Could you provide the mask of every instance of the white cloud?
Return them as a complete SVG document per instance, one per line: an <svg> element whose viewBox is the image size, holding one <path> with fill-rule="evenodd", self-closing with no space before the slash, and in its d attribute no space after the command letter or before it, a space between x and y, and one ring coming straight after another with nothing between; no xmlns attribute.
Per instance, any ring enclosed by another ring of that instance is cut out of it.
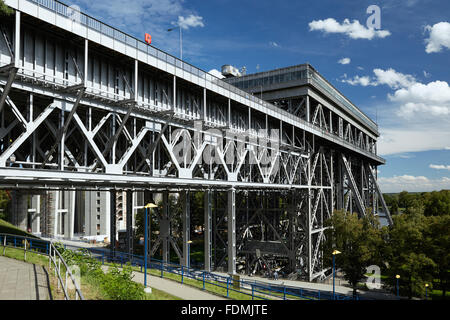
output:
<svg viewBox="0 0 450 320"><path fill-rule="evenodd" d="M424 70L423 73L424 77L426 78L430 78L431 76L431 74Z"/></svg>
<svg viewBox="0 0 450 320"><path fill-rule="evenodd" d="M277 43L272 41L268 43L270 44L269 45L273 47L279 47L281 46Z"/></svg>
<svg viewBox="0 0 450 320"><path fill-rule="evenodd" d="M178 21L177 26L178 24L181 28L186 30L190 28L191 27L204 27L203 18L203 17L196 15L190 14L188 17L178 16Z"/></svg>
<svg viewBox="0 0 450 320"><path fill-rule="evenodd" d="M351 85L372 86L387 85L391 88L397 90L392 94L388 93L388 99L396 104L396 114L404 118L410 118L418 114L424 119L432 117L445 117L441 120L445 120L447 116L450 116L450 85L445 81L436 81L425 84L418 82L414 76L398 72L391 68L384 70L378 68L373 70L374 76L356 76L349 78L345 75L341 82L350 84Z"/></svg>
<svg viewBox="0 0 450 320"><path fill-rule="evenodd" d="M449 170L450 172L450 165L440 165L430 164L429 167L433 169L440 170Z"/></svg>
<svg viewBox="0 0 450 320"><path fill-rule="evenodd" d="M403 176L383 177L379 177L378 182L383 192L400 192L404 190L411 192L418 192L439 190L446 189L450 188L450 178L446 177L443 177L439 179L430 179L424 176L420 176L402 175Z"/></svg>
<svg viewBox="0 0 450 320"><path fill-rule="evenodd" d="M393 89L408 87L412 85L416 82L416 79L411 75L401 73L391 68L384 70L378 68L373 70L376 77L376 84L383 84L387 85Z"/></svg>
<svg viewBox="0 0 450 320"><path fill-rule="evenodd" d="M187 18L195 15L193 11L186 8L184 0L126 0L125 5L123 0L96 1L88 0L71 0L73 4L79 5L82 11L102 21L108 22L114 27L131 34L143 40L144 33L150 33L152 37L152 45L163 50L173 54L178 54L179 50L179 39L176 33L168 33L167 30L172 20L176 24L180 16L187 17L185 23L191 23L195 21ZM197 42L183 48L185 53L190 56L194 55L198 56L202 54L202 44Z"/></svg>
<svg viewBox="0 0 450 320"><path fill-rule="evenodd" d="M384 38L392 34L387 30L376 30L372 28L367 28L360 24L359 20L354 20L351 23L349 19L345 19L342 24L338 22L333 18L329 18L324 20L315 20L309 23L310 31L321 31L325 33L341 33L346 35L353 39L366 39L370 40L374 38Z"/></svg>
<svg viewBox="0 0 450 320"><path fill-rule="evenodd" d="M350 64L351 60L350 58L346 57L344 58L343 58L339 60L338 59L338 63L343 65Z"/></svg>
<svg viewBox="0 0 450 320"><path fill-rule="evenodd" d="M418 113L422 113L424 117L433 116L450 116L450 88L447 82L443 81L435 81L427 84L416 83L406 88L399 89L392 95L388 95L390 100L396 102L400 102L400 107L397 113L401 116L408 118Z"/></svg>
<svg viewBox="0 0 450 320"><path fill-rule="evenodd" d="M448 141L450 141L450 130L443 130L440 128L441 124L425 124L421 123L414 125L405 122L403 118L398 118L393 126L386 128L380 128L381 135L378 141L378 146L377 151L381 156L410 152L417 152L431 150L442 150L444 146L448 145Z"/></svg>
<svg viewBox="0 0 450 320"><path fill-rule="evenodd" d="M429 38L425 39L426 47L425 51L428 53L432 53L441 52L443 48L450 49L450 22L439 22L432 26L428 25L425 27L425 31L429 33Z"/></svg>
<svg viewBox="0 0 450 320"><path fill-rule="evenodd" d="M344 82L353 85L370 86L387 85L393 89L403 88L408 87L416 83L416 79L411 75L401 73L391 68L386 70L376 68L373 70L374 76L356 76L352 78L341 80Z"/></svg>
<svg viewBox="0 0 450 320"><path fill-rule="evenodd" d="M366 87L367 86L376 86L377 84L373 82L369 76L363 76L361 77L357 75L355 77L348 79L344 79L340 81L354 86L359 85Z"/></svg>
<svg viewBox="0 0 450 320"><path fill-rule="evenodd" d="M221 79L225 78L222 74L221 72L216 69L211 69L213 70L208 71L208 73L216 77Z"/></svg>

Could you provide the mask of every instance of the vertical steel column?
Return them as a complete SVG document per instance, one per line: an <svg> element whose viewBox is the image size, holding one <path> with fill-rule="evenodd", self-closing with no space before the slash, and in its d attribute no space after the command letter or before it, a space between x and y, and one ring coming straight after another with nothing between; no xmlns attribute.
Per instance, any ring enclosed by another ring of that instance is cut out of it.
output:
<svg viewBox="0 0 450 320"><path fill-rule="evenodd" d="M138 92L139 88L138 85L139 81L138 60L136 60L135 61L134 79L134 81L133 79L134 89L134 96L133 98L136 103L138 100Z"/></svg>
<svg viewBox="0 0 450 320"><path fill-rule="evenodd" d="M111 242L110 251L110 255L111 257L115 257L116 241L116 191L114 190L110 190L110 238L111 236L110 244Z"/></svg>
<svg viewBox="0 0 450 320"><path fill-rule="evenodd" d="M227 124L228 128L231 128L231 100L232 99L228 98L228 107L227 120Z"/></svg>
<svg viewBox="0 0 450 320"><path fill-rule="evenodd" d="M88 77L88 66L89 62L88 57L88 39L85 39L85 44L84 61L84 77L83 82L85 86L87 85Z"/></svg>
<svg viewBox="0 0 450 320"><path fill-rule="evenodd" d="M311 212L312 206L312 192L311 185L312 181L311 162L313 153L310 151L308 160L307 164L308 182L308 200L307 227L307 253L308 257L307 262L308 264L307 268L308 276L308 280L311 281L313 273L312 266L313 268L312 261L312 220ZM314 149L311 150L314 151Z"/></svg>
<svg viewBox="0 0 450 320"><path fill-rule="evenodd" d="M206 97L207 91L206 93L206 88L204 88L203 91L203 121L206 121L207 119L207 102Z"/></svg>
<svg viewBox="0 0 450 320"><path fill-rule="evenodd" d="M236 274L236 201L235 203L236 197L236 192L234 188L232 188L227 191L227 216L228 232L227 230L228 238L228 274Z"/></svg>
<svg viewBox="0 0 450 320"><path fill-rule="evenodd" d="M17 69L20 65L20 43L21 23L21 15L20 11L15 10L15 31L14 35L15 39L14 48L14 65Z"/></svg>
<svg viewBox="0 0 450 320"><path fill-rule="evenodd" d="M64 158L65 142L66 132L62 131L61 137L60 135L61 140L60 142L56 141L56 143L60 143L60 147L59 151L60 155L59 154L60 164L60 170L63 171L64 171ZM65 110L61 109L61 119L60 130L64 130L63 129L65 126ZM59 135L57 133L56 138L57 140L59 136Z"/></svg>
<svg viewBox="0 0 450 320"><path fill-rule="evenodd" d="M34 97L32 93L30 93L29 96L28 100L29 106L29 117L28 121L34 121ZM32 137L32 162L35 163L36 161L36 134L37 133L33 132ZM34 165L33 163L32 168L35 169L35 164Z"/></svg>
<svg viewBox="0 0 450 320"><path fill-rule="evenodd" d="M183 258L182 265L188 267L190 266L189 260L190 258L190 242L189 244L190 238L190 195L189 191L184 190L186 191L182 191L183 214L182 220L183 224Z"/></svg>
<svg viewBox="0 0 450 320"><path fill-rule="evenodd" d="M333 125L332 116L332 112L330 109L329 114L329 123L330 133L333 133Z"/></svg>
<svg viewBox="0 0 450 320"><path fill-rule="evenodd" d="M177 102L176 97L177 96L176 93L176 75L174 75L173 78L173 97L172 110L175 111Z"/></svg>
<svg viewBox="0 0 450 320"><path fill-rule="evenodd" d="M204 270L211 272L212 252L212 199L211 190L206 190L204 193Z"/></svg>
<svg viewBox="0 0 450 320"><path fill-rule="evenodd" d="M310 122L310 102L308 94L306 97L306 121L309 122Z"/></svg>
<svg viewBox="0 0 450 320"><path fill-rule="evenodd" d="M133 193L135 193L131 190L127 190L126 193L126 223L127 239L126 243L127 247L127 252L130 256L130 258L133 253L133 202Z"/></svg>

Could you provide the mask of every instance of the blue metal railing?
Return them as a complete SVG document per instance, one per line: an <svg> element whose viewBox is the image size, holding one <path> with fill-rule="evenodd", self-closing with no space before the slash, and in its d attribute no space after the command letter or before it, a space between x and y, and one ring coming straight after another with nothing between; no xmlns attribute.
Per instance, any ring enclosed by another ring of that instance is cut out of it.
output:
<svg viewBox="0 0 450 320"><path fill-rule="evenodd" d="M51 241L43 240L38 238L9 234L0 233L0 244L3 248L2 255L5 255L7 248L10 247L24 250L24 257L25 261L27 252L31 252L42 255L48 256L49 260L49 269L54 265L55 276L57 276L57 283L58 289L61 287L63 291L65 300L70 300L68 285L68 279L70 279L75 289L75 300L79 299L84 300L84 297L79 286L70 269L64 259ZM61 262L65 269L65 279L64 281L61 267Z"/></svg>
<svg viewBox="0 0 450 320"><path fill-rule="evenodd" d="M151 258L147 264L149 269L160 270L160 277L164 277L165 272L180 276L180 282L184 283L185 279L191 279L196 281L205 289L207 284L226 290L226 296L229 297L231 291L251 297L253 299L261 299L265 300L274 298L283 300L292 299L317 300L333 300L333 293L328 291L323 291L314 289L297 287L279 284L275 284L254 280L238 279L240 280L233 279L232 276L225 276L193 268L190 268L174 263ZM92 257L97 259L103 263L112 263L122 266L128 263L132 266L139 267L141 272L144 272L144 256L137 255L119 251L115 251L115 255L112 254L110 250L104 250L92 248L85 248L90 251ZM340 294L335 294L335 300L353 300L352 296ZM79 249L79 247L66 245L66 249Z"/></svg>

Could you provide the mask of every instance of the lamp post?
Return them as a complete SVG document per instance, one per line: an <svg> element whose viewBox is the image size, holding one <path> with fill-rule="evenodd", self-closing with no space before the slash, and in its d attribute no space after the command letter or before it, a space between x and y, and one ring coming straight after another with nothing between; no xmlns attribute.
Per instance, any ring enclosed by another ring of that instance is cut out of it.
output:
<svg viewBox="0 0 450 320"><path fill-rule="evenodd" d="M341 253L340 251L336 250L335 249L332 253L333 257L333 300L335 300L335 257L336 255Z"/></svg>
<svg viewBox="0 0 450 320"><path fill-rule="evenodd" d="M149 293L151 293L151 288L147 288L147 269L148 251L148 247L147 249L148 243L148 208L155 208L158 206L152 203L148 203L145 207L145 211L144 236L144 290Z"/></svg>
<svg viewBox="0 0 450 320"><path fill-rule="evenodd" d="M180 25L176 25L178 26L171 28L167 30L169 32L174 30L178 28L179 30L179 39L180 55L180 60L183 60L182 47L182 29Z"/></svg>
<svg viewBox="0 0 450 320"><path fill-rule="evenodd" d="M428 300L427 297L427 289L429 285L427 283L425 284L426 292L426 300Z"/></svg>
<svg viewBox="0 0 450 320"><path fill-rule="evenodd" d="M397 274L396 277L397 294L397 298L399 298L399 281L400 275Z"/></svg>

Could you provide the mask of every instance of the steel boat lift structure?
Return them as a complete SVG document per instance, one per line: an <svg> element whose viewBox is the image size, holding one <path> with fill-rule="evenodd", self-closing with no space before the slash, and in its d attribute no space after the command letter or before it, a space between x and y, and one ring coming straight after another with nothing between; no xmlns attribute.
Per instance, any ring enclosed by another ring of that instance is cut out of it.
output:
<svg viewBox="0 0 450 320"><path fill-rule="evenodd" d="M108 233L113 242L116 234L117 192L126 192L127 214L128 250L132 251L132 214L137 194L143 194L141 202L153 201L156 194L161 194L163 206L158 212L159 234L156 242L150 244L152 254L161 247L164 261L168 261L170 250L175 250L182 264L187 265L191 230L190 215L192 192L204 192L204 210L205 270L226 270L231 274L252 271L262 261L270 267L282 263L287 273L295 273L310 281L324 279L327 271L320 246L324 239L324 221L338 208L364 215L369 210L375 213L383 212L392 221L376 180L376 168L386 161L377 155L376 144L379 135L377 125L346 98L308 64L222 80L55 0L5 0L16 13L1 20L0 52L0 186L21 193L41 193L51 189L56 192L46 221L54 221L59 212L70 212L66 225L74 225L74 193L82 191L103 192L106 205L101 217L110 227ZM176 243L168 201L170 193L178 194L182 204L182 248ZM22 200L17 207L27 207L26 201Z"/></svg>

